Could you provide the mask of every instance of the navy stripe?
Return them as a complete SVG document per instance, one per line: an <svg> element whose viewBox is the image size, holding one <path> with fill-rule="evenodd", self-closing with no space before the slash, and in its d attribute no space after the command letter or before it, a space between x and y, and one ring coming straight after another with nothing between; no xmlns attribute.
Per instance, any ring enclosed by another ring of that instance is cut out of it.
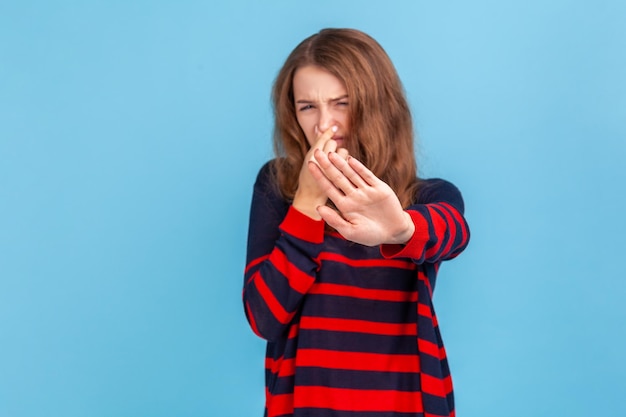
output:
<svg viewBox="0 0 626 417"><path fill-rule="evenodd" d="M319 349L351 352L356 351L370 353L417 354L417 345L415 336L387 336L347 332L336 332L320 330L300 330L299 348Z"/></svg>
<svg viewBox="0 0 626 417"><path fill-rule="evenodd" d="M325 386L335 388L363 389L374 390L393 390L411 392L415 392L421 390L419 374L413 373L342 370L310 367L302 367L297 369L299 386Z"/></svg>
<svg viewBox="0 0 626 417"><path fill-rule="evenodd" d="M403 270L396 268L392 268L371 266L358 268L349 265L323 259L322 263L324 270L324 274L320 278L318 282L348 285L354 285L355 287L367 289L379 289L403 291L414 291L416 287L416 269L412 270Z"/></svg>
<svg viewBox="0 0 626 417"><path fill-rule="evenodd" d="M441 361L437 358L434 357L427 354L422 354L420 357L422 372L429 374L428 370L437 369L441 366ZM433 376L446 378L445 377L449 376L449 371L447 372L442 372L441 375L435 375ZM446 368L447 370L447 365Z"/></svg>
<svg viewBox="0 0 626 417"><path fill-rule="evenodd" d="M277 377L270 374L268 384L273 395L288 394L293 393L294 381L294 376Z"/></svg>
<svg viewBox="0 0 626 417"><path fill-rule="evenodd" d="M302 315L306 316L351 319L372 321L384 323L415 323L417 316L417 307L416 303L404 303L362 299L328 295L309 294L302 306Z"/></svg>
<svg viewBox="0 0 626 417"><path fill-rule="evenodd" d="M449 415L450 411L454 409L454 399L452 393L446 397L442 397L431 395L426 393L422 393L422 398L425 411L426 409L430 413L438 415L445 416Z"/></svg>

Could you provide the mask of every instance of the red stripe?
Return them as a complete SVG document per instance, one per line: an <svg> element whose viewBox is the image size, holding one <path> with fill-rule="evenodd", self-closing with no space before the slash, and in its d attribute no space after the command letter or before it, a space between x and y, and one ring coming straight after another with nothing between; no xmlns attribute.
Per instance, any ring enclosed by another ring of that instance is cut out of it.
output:
<svg viewBox="0 0 626 417"><path fill-rule="evenodd" d="M297 363L297 367L317 367L331 369L390 372L419 373L419 362L415 355L385 354L354 352L347 352L317 349L300 349L298 352Z"/></svg>
<svg viewBox="0 0 626 417"><path fill-rule="evenodd" d="M244 274L248 272L251 268L269 258L269 255L265 255L251 261L246 267L244 271Z"/></svg>
<svg viewBox="0 0 626 417"><path fill-rule="evenodd" d="M314 281L315 278L303 272L290 262L286 256L282 251L275 249L270 256L270 260L277 270L288 279L290 286L296 291L302 294L306 293Z"/></svg>
<svg viewBox="0 0 626 417"><path fill-rule="evenodd" d="M438 326L438 322L436 316L430 307L431 306L425 305L427 304L418 303L418 310L417 308L418 315L430 318L432 322L434 327Z"/></svg>
<svg viewBox="0 0 626 417"><path fill-rule="evenodd" d="M453 392L453 385L451 376L449 376L444 379L444 388L448 394ZM444 355L445 357L445 353L444 351Z"/></svg>
<svg viewBox="0 0 626 417"><path fill-rule="evenodd" d="M429 212L433 226L436 242L434 246L427 250L425 254L426 258L430 258L434 256L440 249L443 243L443 239L444 235L440 232L446 229L446 223L442 216L430 205L426 205Z"/></svg>
<svg viewBox="0 0 626 417"><path fill-rule="evenodd" d="M422 373L421 378L422 391L429 394L445 398L452 390L448 391L447 387L451 388L451 380L450 375L446 378L441 379Z"/></svg>
<svg viewBox="0 0 626 417"><path fill-rule="evenodd" d="M458 246L462 246L466 244L468 237L467 229L466 228L465 224L466 224L462 215L458 210L451 205L447 203L441 203L441 205L446 207L455 219L461 226L461 232L463 236L462 239L461 244Z"/></svg>
<svg viewBox="0 0 626 417"><path fill-rule="evenodd" d="M413 302L417 301L417 292L413 291L386 290L382 289L368 289L355 287L350 285L346 285L325 283L314 284L309 292L311 294L317 294L341 296L363 299L382 301L403 302Z"/></svg>
<svg viewBox="0 0 626 417"><path fill-rule="evenodd" d="M291 376L295 374L295 359L284 359L282 357L277 360L270 358L266 358L265 363L265 368L269 370L274 374L280 377Z"/></svg>
<svg viewBox="0 0 626 417"><path fill-rule="evenodd" d="M419 351L427 354L441 360L445 359L446 355L445 349L442 346L441 348L436 344L426 340L418 338L418 347Z"/></svg>
<svg viewBox="0 0 626 417"><path fill-rule="evenodd" d="M297 324L293 324L295 325L290 326L288 335L288 339L292 339L296 337L297 337L299 330L299 325Z"/></svg>
<svg viewBox="0 0 626 417"><path fill-rule="evenodd" d="M360 412L386 412L409 413L419 413L423 411L421 392L407 392L391 390L363 390L314 386L297 386L295 390L295 408L322 408L336 410Z"/></svg>
<svg viewBox="0 0 626 417"><path fill-rule="evenodd" d="M356 267L386 267L414 270L416 265L412 262L394 259L351 259L336 253L326 252L321 252L317 259L319 262L324 261L330 261L337 262Z"/></svg>
<svg viewBox="0 0 626 417"><path fill-rule="evenodd" d="M288 313L276 298L267 285L260 274L258 272L254 274L255 276L254 283L259 292L276 320L283 324L287 324L293 317L293 313Z"/></svg>
<svg viewBox="0 0 626 417"><path fill-rule="evenodd" d="M419 315L424 316L430 318L432 318L432 311L428 305L422 303L418 303L417 311Z"/></svg>
<svg viewBox="0 0 626 417"><path fill-rule="evenodd" d="M294 206L290 206L287 213L279 227L282 231L286 231L291 235L299 239L318 244L323 243L324 237L324 224L323 220L315 220L307 216L293 207Z"/></svg>
<svg viewBox="0 0 626 417"><path fill-rule="evenodd" d="M293 413L293 404L294 394L288 394L272 395L266 389L266 401L268 413L268 417L274 417L284 415L289 415Z"/></svg>
<svg viewBox="0 0 626 417"><path fill-rule="evenodd" d="M448 207L441 205L439 207L444 214L446 220L448 231L449 241L444 249L443 253L449 253L453 244L455 240L456 232L456 223L453 218L450 212Z"/></svg>
<svg viewBox="0 0 626 417"><path fill-rule="evenodd" d="M344 319L316 317L305 316L300 319L300 328L310 330L320 330L344 332L363 333L370 334L394 336L413 336L417 335L417 328L416 323L385 323L362 320Z"/></svg>
<svg viewBox="0 0 626 417"><path fill-rule="evenodd" d="M337 369L367 371L397 372L408 373L419 373L419 363L414 355L393 355L369 353L347 352L312 349L302 349L298 354L297 362L299 367L317 367L331 369ZM294 359L285 359L282 357L276 360L269 358L265 358L265 368L269 370L274 374L280 377L291 376L295 374L296 363ZM432 356L437 356L437 350L436 350ZM433 354L427 350L426 353Z"/></svg>

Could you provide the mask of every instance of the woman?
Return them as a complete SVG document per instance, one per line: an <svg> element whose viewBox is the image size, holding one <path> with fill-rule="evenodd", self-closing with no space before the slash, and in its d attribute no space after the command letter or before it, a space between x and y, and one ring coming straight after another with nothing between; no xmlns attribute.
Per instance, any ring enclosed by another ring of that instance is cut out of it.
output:
<svg viewBox="0 0 626 417"><path fill-rule="evenodd" d="M362 32L348 29L326 29L302 41L287 58L272 88L275 117L274 143L277 157L262 168L255 183L251 209L243 297L247 318L254 332L268 341L266 360L266 416L454 416L454 400L449 370L432 303L436 274L442 261L456 257L468 244L469 230L463 215L464 206L460 192L450 183L437 179L425 180L417 179L411 116L400 80L388 56L376 41Z"/></svg>

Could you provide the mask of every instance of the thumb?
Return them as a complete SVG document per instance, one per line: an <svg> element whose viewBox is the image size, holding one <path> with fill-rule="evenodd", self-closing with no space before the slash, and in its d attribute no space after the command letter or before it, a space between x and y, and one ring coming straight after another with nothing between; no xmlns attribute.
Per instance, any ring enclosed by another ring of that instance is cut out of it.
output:
<svg viewBox="0 0 626 417"><path fill-rule="evenodd" d="M345 230L346 226L349 226L349 223L335 210L329 207L324 205L319 205L316 210L322 218L327 224L335 229L341 234L344 235L340 230Z"/></svg>

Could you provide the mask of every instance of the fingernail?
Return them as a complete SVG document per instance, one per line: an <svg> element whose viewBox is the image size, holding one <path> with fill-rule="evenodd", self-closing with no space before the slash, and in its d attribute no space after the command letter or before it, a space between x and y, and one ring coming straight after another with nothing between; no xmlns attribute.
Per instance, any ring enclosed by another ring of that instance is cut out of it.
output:
<svg viewBox="0 0 626 417"><path fill-rule="evenodd" d="M333 126L331 130L334 132L337 132L338 128L337 126Z"/></svg>

